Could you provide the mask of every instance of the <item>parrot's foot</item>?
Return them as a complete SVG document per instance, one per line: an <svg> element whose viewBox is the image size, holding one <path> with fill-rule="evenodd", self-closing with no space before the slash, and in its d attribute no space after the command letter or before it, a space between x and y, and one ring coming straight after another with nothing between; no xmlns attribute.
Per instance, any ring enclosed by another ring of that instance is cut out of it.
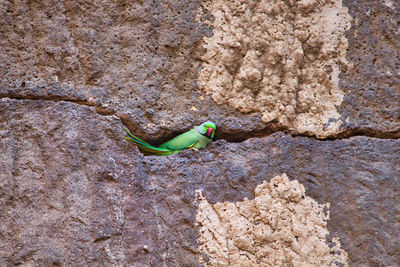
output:
<svg viewBox="0 0 400 267"><path fill-rule="evenodd" d="M200 151L196 148L192 148L194 147L190 148L190 149L195 151L196 152Z"/></svg>

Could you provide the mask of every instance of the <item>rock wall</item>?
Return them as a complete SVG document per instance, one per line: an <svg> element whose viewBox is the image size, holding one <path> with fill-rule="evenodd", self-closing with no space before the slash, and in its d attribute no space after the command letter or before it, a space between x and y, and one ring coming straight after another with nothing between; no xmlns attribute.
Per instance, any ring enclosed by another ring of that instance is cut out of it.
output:
<svg viewBox="0 0 400 267"><path fill-rule="evenodd" d="M235 32L244 30L235 21L251 14L248 24L263 16L259 7L248 10L248 5L230 6L228 1L66 1L20 1L2 1L0 11L0 266L212 266L216 255L204 248L199 213L206 203L209 209L255 202L266 194L256 193L285 172L309 203L329 204L329 221L324 208L321 214L323 221L305 220L312 228L319 224L328 236L315 239L325 248L334 249L340 241L341 258L332 264L356 266L396 266L400 264L400 183L400 82L399 41L400 5L395 1L285 1L280 12L272 10L264 16L272 22L291 26L303 20L302 30L310 29L320 49L329 44L336 48L321 62L320 52L307 48L308 40L302 43L303 58L297 60L291 69L278 75L284 82L286 74L298 80L297 87L282 82L275 93L263 94L272 98L272 107L265 107L262 101L240 108L233 99L244 99L248 88L270 89L258 85L257 74L247 70L261 66L267 82L274 82L275 71L288 65L288 51L296 51L297 37L285 34L279 42L272 36L264 47L273 50L281 45L287 48L280 59L272 53L262 53L268 60L257 58L256 38L234 49L249 48L247 55L234 52L214 41L222 27L218 15L225 7L229 9L223 18L231 30L226 37L233 38ZM211 120L217 123L216 141L201 151L187 151L165 157L143 156L133 145L122 138L125 126L142 139L158 144L206 120ZM222 100L216 97L211 79L204 80L204 73L215 68L214 62L234 68L239 61L248 82L235 93L221 91ZM322 10L335 10L339 14L337 31L332 35L317 26L329 17ZM314 82L315 96L303 107L301 92L291 99L290 94ZM280 240L273 255L282 255L294 244ZM278 107L278 99L285 99L296 106L294 112ZM310 65L321 80L301 76ZM316 114L310 124L303 120L304 112ZM277 7L277 1L260 1L259 5ZM302 262L313 262L314 256L297 258ZM210 57L213 48L220 51L215 58ZM278 197L266 206L281 203ZM286 202L283 214L291 214ZM292 17L297 9L301 18ZM249 29L258 35L257 26ZM283 26L282 33L292 32ZM255 250L257 245L242 250ZM290 231L283 223L282 231Z"/></svg>

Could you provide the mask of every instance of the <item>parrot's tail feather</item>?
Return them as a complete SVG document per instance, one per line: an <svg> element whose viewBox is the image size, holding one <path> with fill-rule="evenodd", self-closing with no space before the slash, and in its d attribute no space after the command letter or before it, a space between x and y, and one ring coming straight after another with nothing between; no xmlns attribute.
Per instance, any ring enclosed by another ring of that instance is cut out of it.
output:
<svg viewBox="0 0 400 267"><path fill-rule="evenodd" d="M138 139L131 138L130 136L123 137L130 141L140 148L139 149L143 151L147 154L166 155L168 155L174 153L174 151L168 150L170 149L158 148L153 146L142 140L138 138Z"/></svg>
<svg viewBox="0 0 400 267"><path fill-rule="evenodd" d="M137 140L130 137L123 137L128 140L129 140L135 144L136 145L142 148L155 149L159 149L149 144L145 143L142 142Z"/></svg>
<svg viewBox="0 0 400 267"><path fill-rule="evenodd" d="M147 143L134 139L128 136L123 137L128 140L129 140L136 145L141 146L152 148L153 146Z"/></svg>
<svg viewBox="0 0 400 267"><path fill-rule="evenodd" d="M132 138L138 141L143 144L145 144L149 146L153 147L152 145L141 139L133 135L129 130L130 129L125 128L125 130L131 138Z"/></svg>

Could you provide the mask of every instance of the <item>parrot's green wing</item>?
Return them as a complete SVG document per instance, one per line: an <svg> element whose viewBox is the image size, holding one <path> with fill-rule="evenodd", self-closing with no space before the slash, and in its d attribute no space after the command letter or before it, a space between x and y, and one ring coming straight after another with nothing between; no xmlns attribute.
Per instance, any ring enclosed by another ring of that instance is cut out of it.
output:
<svg viewBox="0 0 400 267"><path fill-rule="evenodd" d="M163 148L174 151L177 151L193 147L199 140L195 130L193 129L176 137L164 143L157 148Z"/></svg>

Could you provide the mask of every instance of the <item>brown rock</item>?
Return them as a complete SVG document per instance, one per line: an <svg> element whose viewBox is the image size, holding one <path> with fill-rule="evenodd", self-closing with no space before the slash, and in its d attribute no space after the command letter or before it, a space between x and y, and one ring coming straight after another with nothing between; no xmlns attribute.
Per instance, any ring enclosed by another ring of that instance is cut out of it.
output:
<svg viewBox="0 0 400 267"><path fill-rule="evenodd" d="M309 86L295 97L293 85L268 102L277 109L271 113L276 119L268 123L263 122L260 113L245 114L225 105L218 105L209 97L203 95L197 90L198 74L202 68L200 59L205 52L201 43L204 37L212 37L212 29L206 26L206 21L214 21L208 12L199 12L199 1L135 2L61 2L48 0L43 1L5 1L0 8L0 96L57 100L64 99L96 106L99 111L105 114L116 114L136 134L155 142L161 142L188 129L194 123L198 124L209 119L215 121L220 125L217 137L233 141L245 140L250 136L265 136L277 130L300 134L324 136L346 136L360 134L379 137L398 137L400 126L398 85L399 81L399 61L394 55L398 54L397 13L398 5L396 1L377 2L373 1L343 1L353 19L352 26L346 35L348 42L347 60L351 68L341 64L339 88L326 78L339 70L329 65L324 66L325 74L313 68L324 88L334 88L331 96L326 89L314 101ZM303 1L298 6L307 21L310 10L306 3L324 6L329 1ZM312 118L309 122L303 118L292 121L295 116L292 110ZM344 96L342 104L335 109L339 95ZM319 67L326 58L322 56L316 63ZM314 54L310 49L305 52L311 58ZM321 126L319 121L325 122L327 118L333 118ZM300 104L294 108L294 104L298 99ZM323 133L331 128L329 135ZM282 107L278 105L279 100L283 103ZM318 17L318 12L310 13ZM312 100L301 102L303 98ZM266 106L258 109L266 111ZM272 44L280 43L273 39ZM292 21L290 13L287 20ZM335 8L342 13L342 8ZM325 36L320 40L330 39ZM301 125L293 127L293 123Z"/></svg>
<svg viewBox="0 0 400 267"><path fill-rule="evenodd" d="M79 266L103 263L107 265L123 262L124 256L122 241L124 220L122 206L123 201L121 187L117 182L119 175L124 172L121 164L116 164L123 157L133 157L135 153L122 153L123 147L129 147L121 140L115 139L111 142L110 137L118 135L122 129L120 121L115 116L101 116L93 112L93 108L66 102L38 101L22 101L3 98L0 103L0 133L1 137L0 148L0 204L1 213L0 248L0 266L9 266L21 264L35 266L49 266L53 265Z"/></svg>
<svg viewBox="0 0 400 267"><path fill-rule="evenodd" d="M151 1L123 2L62 2L49 0L40 2L6 1L0 8L0 56L0 96L57 100L61 99L82 102L95 106L104 113L119 115L136 135L147 136L148 140L157 141L170 138L178 133L189 129L194 122L198 124L208 120L218 121L228 133L249 132L266 128L257 115L246 115L226 107L220 107L196 90L196 76L201 63L196 59L198 52L198 45L203 35L211 35L210 29L196 21L196 13L199 6L198 1L178 1L156 2Z"/></svg>
<svg viewBox="0 0 400 267"><path fill-rule="evenodd" d="M400 20L399 12L400 2L396 1L366 1L360 2L344 0L345 5L349 7L349 12L354 19L351 28L346 35L350 44L347 58L355 67L345 70L341 76L341 86L345 91L345 96L339 111L342 115L345 122L343 126L349 132L371 136L395 138L400 138L400 65L399 50L400 36L398 32Z"/></svg>
<svg viewBox="0 0 400 267"><path fill-rule="evenodd" d="M199 250L196 217L198 202L195 193L198 189L212 206L217 203L252 201L256 187L283 172L305 186L305 194L319 203L330 203L330 214L328 243L331 248L338 236L352 266L397 266L400 262L400 192L400 140L399 47L399 3L395 1L342 1L353 19L351 27L345 34L348 44L346 59L350 64L340 64L339 88L344 94L343 102L337 107L341 128L329 137L365 136L322 141L311 138L289 136L279 131L295 134L303 133L275 121L263 122L260 113L245 114L225 104L217 105L212 98L198 91L197 85L205 48L201 41L206 37L212 37L216 29L206 26L216 18L202 8L199 1L68 1L7 1L0 4L0 266L97 266L101 265L128 266L200 266L199 256L206 262L212 258ZM155 144L160 143L206 120L216 121L217 127L216 142L198 152L188 151L166 157L143 157L132 144L122 138L125 125L135 134ZM302 15L310 13L313 6L329 1L300 1ZM257 71L249 71L249 83L258 83ZM323 72L316 72L327 78L335 69L326 65ZM253 250L242 239L237 238L238 247ZM234 69L237 60L224 56Z"/></svg>
<svg viewBox="0 0 400 267"><path fill-rule="evenodd" d="M63 101L15 100L2 98L0 108L0 162L1 166L0 217L0 261L4 266L16 264L48 265L52 264L75 265L97 265L101 264L136 265L199 266L197 247L198 234L195 225L197 205L195 190L201 190L210 203L229 201L236 202L254 198L253 192L257 185L285 172L305 186L306 194L320 203L331 203L328 227L331 234L339 237L351 265L367 265L392 266L400 262L400 235L397 223L400 212L399 164L400 150L399 140L386 140L363 137L355 137L343 140L319 141L303 137L295 138L279 133L266 138L257 138L238 143L216 142L199 152L189 151L166 157L143 157L132 145L122 138L123 132L122 125L116 117L97 114L94 108Z"/></svg>

